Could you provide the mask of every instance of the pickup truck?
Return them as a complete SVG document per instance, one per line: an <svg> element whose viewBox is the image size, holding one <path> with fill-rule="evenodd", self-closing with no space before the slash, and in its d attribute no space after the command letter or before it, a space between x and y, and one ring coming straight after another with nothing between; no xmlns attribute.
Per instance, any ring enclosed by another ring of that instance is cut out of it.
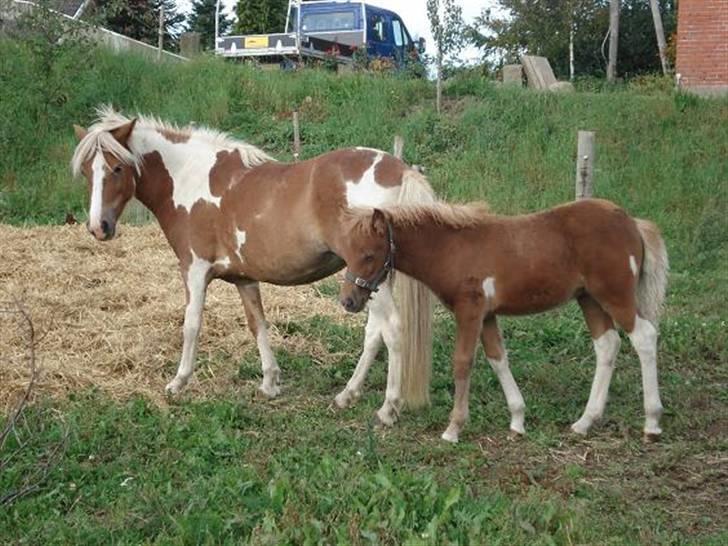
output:
<svg viewBox="0 0 728 546"><path fill-rule="evenodd" d="M216 36L216 54L226 57L248 58L255 57L268 61L277 60L283 61L305 57L324 59L334 57L339 62L345 64L354 62L352 57L356 48L365 48L370 57L390 58L398 66L402 66L412 55L416 56L424 50L424 40L415 43L400 16L389 10L369 5L364 2L343 0L311 1L289 0L285 31L281 33L239 36Z"/></svg>

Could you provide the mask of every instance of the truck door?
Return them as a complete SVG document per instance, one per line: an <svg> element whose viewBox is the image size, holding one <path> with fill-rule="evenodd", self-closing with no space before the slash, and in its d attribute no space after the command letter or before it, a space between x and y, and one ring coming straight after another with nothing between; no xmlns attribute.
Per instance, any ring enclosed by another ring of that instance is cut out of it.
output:
<svg viewBox="0 0 728 546"><path fill-rule="evenodd" d="M404 64L412 47L412 43L407 32L406 28L401 20L398 16L392 16L391 20L392 26L392 32L394 47L394 56L398 64Z"/></svg>
<svg viewBox="0 0 728 546"><path fill-rule="evenodd" d="M377 57L394 57L394 43L392 33L392 29L391 18L385 13L370 9L367 9L367 37L368 51L369 55Z"/></svg>

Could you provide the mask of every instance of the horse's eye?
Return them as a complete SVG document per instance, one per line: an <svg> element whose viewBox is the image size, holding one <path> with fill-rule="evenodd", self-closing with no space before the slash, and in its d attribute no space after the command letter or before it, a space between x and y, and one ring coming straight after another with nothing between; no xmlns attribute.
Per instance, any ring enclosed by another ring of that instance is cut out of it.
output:
<svg viewBox="0 0 728 546"><path fill-rule="evenodd" d="M114 167L112 171L114 175L118 175L120 174L122 170L122 166L119 164Z"/></svg>

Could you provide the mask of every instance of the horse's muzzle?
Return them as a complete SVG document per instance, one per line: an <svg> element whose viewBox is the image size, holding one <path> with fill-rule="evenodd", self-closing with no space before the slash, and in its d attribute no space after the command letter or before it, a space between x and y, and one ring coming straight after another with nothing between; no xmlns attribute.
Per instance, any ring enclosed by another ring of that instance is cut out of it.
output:
<svg viewBox="0 0 728 546"><path fill-rule="evenodd" d="M115 224L107 221L106 220L102 220L99 227L93 229L87 221L86 225L88 230L97 240L102 241L107 241L113 239L115 232Z"/></svg>

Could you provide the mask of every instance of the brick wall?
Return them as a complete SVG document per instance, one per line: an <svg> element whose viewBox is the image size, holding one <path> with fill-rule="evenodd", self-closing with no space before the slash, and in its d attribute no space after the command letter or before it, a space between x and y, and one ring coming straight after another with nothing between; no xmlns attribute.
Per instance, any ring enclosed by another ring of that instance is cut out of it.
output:
<svg viewBox="0 0 728 546"><path fill-rule="evenodd" d="M676 73L680 75L680 86L700 93L713 94L728 93L728 0L678 0L678 23Z"/></svg>

